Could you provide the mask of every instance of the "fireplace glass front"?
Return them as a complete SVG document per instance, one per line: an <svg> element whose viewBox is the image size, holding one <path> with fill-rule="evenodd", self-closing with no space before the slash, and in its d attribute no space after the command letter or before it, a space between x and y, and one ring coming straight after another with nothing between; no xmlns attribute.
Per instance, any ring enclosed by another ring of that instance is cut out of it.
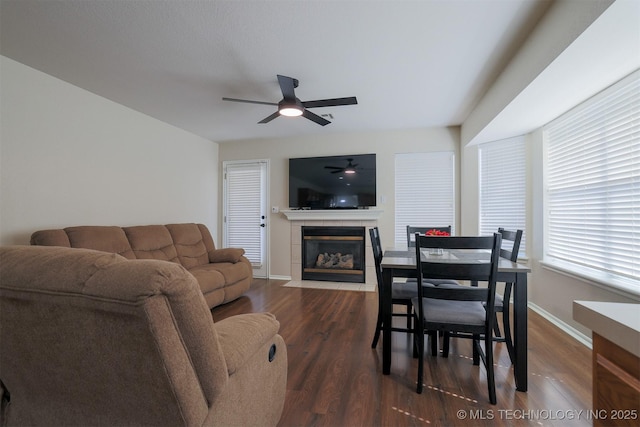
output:
<svg viewBox="0 0 640 427"><path fill-rule="evenodd" d="M365 227L311 226L303 226L302 231L302 280L309 280L333 281L363 283L365 282Z"/></svg>

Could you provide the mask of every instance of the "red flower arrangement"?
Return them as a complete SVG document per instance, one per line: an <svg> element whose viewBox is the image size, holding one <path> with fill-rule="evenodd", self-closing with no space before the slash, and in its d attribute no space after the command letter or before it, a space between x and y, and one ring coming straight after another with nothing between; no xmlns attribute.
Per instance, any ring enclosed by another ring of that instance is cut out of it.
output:
<svg viewBox="0 0 640 427"><path fill-rule="evenodd" d="M442 236L440 237L450 236L450 233L446 231L443 231L435 229L432 229L425 232L426 237L427 236Z"/></svg>

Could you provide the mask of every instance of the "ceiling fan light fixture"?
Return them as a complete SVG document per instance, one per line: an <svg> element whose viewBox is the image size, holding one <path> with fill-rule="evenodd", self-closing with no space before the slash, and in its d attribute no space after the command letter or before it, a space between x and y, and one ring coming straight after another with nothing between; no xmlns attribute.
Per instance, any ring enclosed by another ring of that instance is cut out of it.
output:
<svg viewBox="0 0 640 427"><path fill-rule="evenodd" d="M279 114L285 116L290 117L294 117L301 116L303 113L302 109L297 106L293 105L295 106L286 106L279 109Z"/></svg>
<svg viewBox="0 0 640 427"><path fill-rule="evenodd" d="M345 169L344 172L346 174L354 174L356 173L355 169Z"/></svg>

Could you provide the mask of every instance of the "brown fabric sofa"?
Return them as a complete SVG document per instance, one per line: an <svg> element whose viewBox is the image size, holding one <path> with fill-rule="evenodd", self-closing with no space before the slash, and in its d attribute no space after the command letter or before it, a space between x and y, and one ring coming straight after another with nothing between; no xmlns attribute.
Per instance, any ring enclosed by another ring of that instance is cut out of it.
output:
<svg viewBox="0 0 640 427"><path fill-rule="evenodd" d="M284 404L287 370L287 349L280 334L278 321L269 313L237 315L215 323L196 280L181 265L154 260L128 260L117 254L91 250L54 247L12 246L0 248L0 395L2 399L0 425L128 426L133 425L171 426L274 426L279 420Z"/></svg>
<svg viewBox="0 0 640 427"><path fill-rule="evenodd" d="M236 299L249 289L253 276L251 264L243 255L245 250L238 248L216 249L211 234L204 224L186 223L184 224L150 225L126 227L108 226L81 226L58 229L37 231L31 235L31 245L57 246L92 249L119 254L128 259L153 259L177 263L183 266L196 278L207 303L210 308Z"/></svg>

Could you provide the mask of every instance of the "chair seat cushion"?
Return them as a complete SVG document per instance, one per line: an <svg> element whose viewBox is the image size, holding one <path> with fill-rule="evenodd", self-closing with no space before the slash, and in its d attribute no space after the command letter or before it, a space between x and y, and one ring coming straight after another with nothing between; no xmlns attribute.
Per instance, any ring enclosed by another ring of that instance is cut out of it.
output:
<svg viewBox="0 0 640 427"><path fill-rule="evenodd" d="M443 288L450 288L453 286L465 286L454 280L423 279L434 285ZM502 295L496 293L495 298L495 311L502 311L504 303ZM412 280L414 287L416 279L408 279L407 283ZM483 307L486 306L486 303L483 303Z"/></svg>
<svg viewBox="0 0 640 427"><path fill-rule="evenodd" d="M422 300L423 311L425 318L425 323L438 324L451 324L481 326L485 324L486 316L486 312L481 301L465 301L424 298ZM417 307L418 301L418 297L412 299L412 304Z"/></svg>
<svg viewBox="0 0 640 427"><path fill-rule="evenodd" d="M461 286L461 285L458 281L450 279L439 279L425 278L424 277L423 282L427 282L431 284L436 286L445 285L456 285ZM413 278L409 278L408 280L407 278L407 283L411 282L415 284L417 280L417 279Z"/></svg>
<svg viewBox="0 0 640 427"><path fill-rule="evenodd" d="M405 282L394 282L392 286L392 299L404 299L408 301L417 296L417 281L409 281ZM434 285L430 283L423 283L423 287L434 287Z"/></svg>

